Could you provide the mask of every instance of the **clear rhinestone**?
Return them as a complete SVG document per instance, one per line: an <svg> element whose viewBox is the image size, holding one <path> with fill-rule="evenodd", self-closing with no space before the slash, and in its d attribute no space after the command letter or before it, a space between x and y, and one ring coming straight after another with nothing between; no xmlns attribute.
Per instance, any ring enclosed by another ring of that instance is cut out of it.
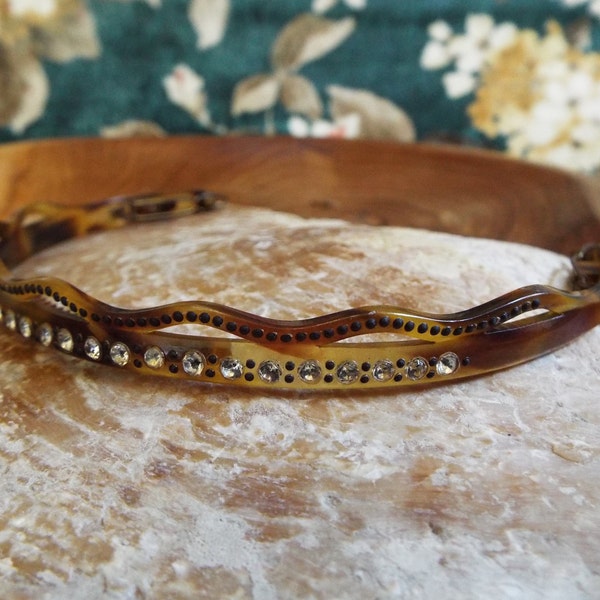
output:
<svg viewBox="0 0 600 600"><path fill-rule="evenodd" d="M84 345L84 352L90 359L95 360L100 360L102 352L101 351L101 344L95 337L91 336L85 340Z"/></svg>
<svg viewBox="0 0 600 600"><path fill-rule="evenodd" d="M144 355L144 361L147 366L153 369L157 369L161 368L164 364L164 354L161 348L157 346L150 346L145 350Z"/></svg>
<svg viewBox="0 0 600 600"><path fill-rule="evenodd" d="M28 338L32 336L33 331L33 327L32 322L30 318L26 316L21 316L18 321L18 325L19 331L23 337Z"/></svg>
<svg viewBox="0 0 600 600"><path fill-rule="evenodd" d="M436 370L437 374L442 376L451 374L455 373L458 369L460 365L460 358L453 352L446 352L440 356L438 361L436 365Z"/></svg>
<svg viewBox="0 0 600 600"><path fill-rule="evenodd" d="M395 367L392 361L388 359L383 359L376 362L373 368L373 378L378 381L383 382L389 381L395 374Z"/></svg>
<svg viewBox="0 0 600 600"><path fill-rule="evenodd" d="M56 337L56 341L59 347L66 352L72 352L74 347L74 342L73 337L69 330L65 328L60 328L57 332Z"/></svg>
<svg viewBox="0 0 600 600"><path fill-rule="evenodd" d="M310 383L314 383L318 382L321 378L322 374L322 370L320 364L315 360L308 360L301 364L298 369L298 373L303 382Z"/></svg>
<svg viewBox="0 0 600 600"><path fill-rule="evenodd" d="M120 342L116 342L111 345L109 353L111 359L113 363L121 367L127 365L130 359L130 353L129 349L126 344Z"/></svg>
<svg viewBox="0 0 600 600"><path fill-rule="evenodd" d="M14 311L7 309L4 314L4 322L7 328L15 332L17 325L17 320Z"/></svg>
<svg viewBox="0 0 600 600"><path fill-rule="evenodd" d="M42 345L47 347L51 345L54 337L53 330L51 325L47 323L43 323L37 330L37 339Z"/></svg>
<svg viewBox="0 0 600 600"><path fill-rule="evenodd" d="M230 357L222 359L220 366L220 371L224 378L233 380L241 377L243 373L243 367L242 363L238 360Z"/></svg>
<svg viewBox="0 0 600 600"><path fill-rule="evenodd" d="M182 361L182 366L185 373L189 375L196 376L201 374L205 366L205 359L204 355L200 352L196 350L190 350L184 354Z"/></svg>
<svg viewBox="0 0 600 600"><path fill-rule="evenodd" d="M358 380L360 373L359 367L357 363L353 360L349 360L342 363L338 366L336 373L338 378L341 383L348 384L352 383Z"/></svg>
<svg viewBox="0 0 600 600"><path fill-rule="evenodd" d="M276 361L268 360L261 363L258 369L258 373L260 378L265 382L270 383L275 383L279 381L283 373L280 365Z"/></svg>
<svg viewBox="0 0 600 600"><path fill-rule="evenodd" d="M416 357L410 360L406 366L406 374L409 379L415 381L419 380L425 377L429 370L429 365L425 358L420 357Z"/></svg>

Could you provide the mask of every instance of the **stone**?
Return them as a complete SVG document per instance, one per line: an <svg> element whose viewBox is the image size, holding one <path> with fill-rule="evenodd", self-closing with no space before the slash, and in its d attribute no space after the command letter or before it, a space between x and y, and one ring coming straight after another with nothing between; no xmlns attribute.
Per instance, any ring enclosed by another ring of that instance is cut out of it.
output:
<svg viewBox="0 0 600 600"><path fill-rule="evenodd" d="M322 374L322 369L318 361L314 360L309 360L302 363L298 368L298 374L302 381L306 383L314 383L320 381Z"/></svg>
<svg viewBox="0 0 600 600"><path fill-rule="evenodd" d="M429 364L424 358L420 357L415 357L408 362L405 368L406 370L406 376L410 379L414 381L420 380L426 376L429 370Z"/></svg>
<svg viewBox="0 0 600 600"><path fill-rule="evenodd" d="M102 353L101 344L95 337L91 336L85 339L84 346L84 351L87 356L91 359L97 361L101 359Z"/></svg>
<svg viewBox="0 0 600 600"><path fill-rule="evenodd" d="M268 383L275 383L279 381L282 377L283 373L281 366L275 361L268 360L263 362L259 365L258 372L260 379Z"/></svg>
<svg viewBox="0 0 600 600"><path fill-rule="evenodd" d="M443 376L452 374L456 372L460 366L460 359L456 353L450 352L446 352L439 357L438 361L435 366L437 374Z"/></svg>
<svg viewBox="0 0 600 600"><path fill-rule="evenodd" d="M25 338L30 338L33 333L33 327L32 322L30 318L26 316L21 316L18 320L18 328L21 335Z"/></svg>
<svg viewBox="0 0 600 600"><path fill-rule="evenodd" d="M205 366L206 362L204 355L200 352L195 350L190 350L183 355L182 362L182 367L185 373L192 376L197 376L201 374Z"/></svg>
<svg viewBox="0 0 600 600"><path fill-rule="evenodd" d="M12 331L15 331L17 327L17 319L15 313L10 309L4 310L3 319L4 323L7 328Z"/></svg>
<svg viewBox="0 0 600 600"><path fill-rule="evenodd" d="M56 341L59 348L66 352L72 352L74 348L74 342L73 337L71 333L68 329L64 328L59 328L56 333Z"/></svg>
<svg viewBox="0 0 600 600"><path fill-rule="evenodd" d="M230 379L232 380L240 378L243 374L244 368L242 364L239 360L229 357L225 358L221 361L220 368L221 373L225 379Z"/></svg>
<svg viewBox="0 0 600 600"><path fill-rule="evenodd" d="M129 349L126 344L120 342L116 342L111 345L109 353L112 362L118 366L123 366L127 365L130 359L130 353Z"/></svg>
<svg viewBox="0 0 600 600"><path fill-rule="evenodd" d="M54 337L53 329L51 325L47 323L42 323L38 328L36 334L37 339L43 346L48 347L52 344Z"/></svg>
<svg viewBox="0 0 600 600"><path fill-rule="evenodd" d="M388 381L394 377L396 370L394 365L391 360L387 359L383 359L376 362L373 368L373 378L378 381L383 382Z"/></svg>
<svg viewBox="0 0 600 600"><path fill-rule="evenodd" d="M337 391L316 392L309 384L297 392L204 383L198 380L150 376L64 355L0 327L0 452L2 515L1 597L8 598L177 598L224 597L267 600L282 598L561 598L593 600L600 590L600 440L600 409L598 399L600 327L540 360L490 375L445 385L442 375L420 381L423 385L394 389L353 383ZM321 219L307 220L279 212L230 206L214 213L100 233L49 250L20 267L20 277L33 272L60 276L95 296L131 308L200 297L279 319L301 319L356 305L401 305L435 313L460 311L526 284L546 283L563 288L569 276L569 259L537 248L392 227L371 227ZM113 338L109 356L117 365L134 361L133 349ZM303 363L321 358L306 353L302 342L289 375L300 378ZM254 374L264 358L254 356L256 368L235 363L232 373ZM197 333L201 326L184 322L180 334ZM379 355L373 357L370 371L358 370L374 380ZM211 329L209 333L225 341L230 332ZM225 361L209 362L204 367L218 372ZM399 355L387 356L405 378L405 367L396 366ZM322 377L337 374L321 361ZM351 343L370 339L367 331Z"/></svg>
<svg viewBox="0 0 600 600"><path fill-rule="evenodd" d="M360 373L359 367L356 361L349 360L343 362L337 367L336 374L337 377L342 383L349 384L356 382L358 380Z"/></svg>
<svg viewBox="0 0 600 600"><path fill-rule="evenodd" d="M160 369L164 364L165 358L164 353L160 347L156 346L151 346L145 350L144 355L144 361L147 366L153 369Z"/></svg>

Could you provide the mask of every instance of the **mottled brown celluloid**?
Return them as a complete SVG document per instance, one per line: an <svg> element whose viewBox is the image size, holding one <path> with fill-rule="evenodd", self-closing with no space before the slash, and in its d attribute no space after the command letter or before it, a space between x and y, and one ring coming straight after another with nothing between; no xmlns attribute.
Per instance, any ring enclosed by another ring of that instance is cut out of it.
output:
<svg viewBox="0 0 600 600"><path fill-rule="evenodd" d="M169 218L178 218L218 207L221 197L206 191L184 193L113 198L94 205L67 208L49 204L33 204L21 210L10 221L0 224L0 306L3 325L25 338L24 343L41 343L86 360L151 375L192 379L206 382L255 387L325 390L351 386L379 389L416 384L441 383L503 369L553 351L600 323L600 246L588 246L573 258L575 291L564 291L541 285L523 287L481 305L461 312L437 315L389 305L364 306L295 321L271 319L205 300L179 302L142 309L124 309L103 303L61 279L46 277L13 278L9 269L52 244L92 232ZM168 330L179 325L195 325L227 333L229 337L183 334ZM359 341L366 333L371 341Z"/></svg>

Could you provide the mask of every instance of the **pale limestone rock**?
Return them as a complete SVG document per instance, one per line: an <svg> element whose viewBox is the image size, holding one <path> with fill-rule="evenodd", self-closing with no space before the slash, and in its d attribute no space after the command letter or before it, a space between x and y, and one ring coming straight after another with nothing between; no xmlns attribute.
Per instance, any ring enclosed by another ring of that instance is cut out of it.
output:
<svg viewBox="0 0 600 600"><path fill-rule="evenodd" d="M554 354L518 368L445 387L390 393L271 394L142 377L75 360L1 330L0 378L0 519L0 590L5 598L487 598L595 598L600 588L600 489L599 328ZM394 303L431 311L459 310L530 282L564 285L569 267L565 258L525 246L411 230L350 225L337 221L309 221L278 213L230 206L218 212L181 221L101 234L57 247L20 269L60 275L103 299L128 307L201 297L276 317L302 317L365 303Z"/></svg>

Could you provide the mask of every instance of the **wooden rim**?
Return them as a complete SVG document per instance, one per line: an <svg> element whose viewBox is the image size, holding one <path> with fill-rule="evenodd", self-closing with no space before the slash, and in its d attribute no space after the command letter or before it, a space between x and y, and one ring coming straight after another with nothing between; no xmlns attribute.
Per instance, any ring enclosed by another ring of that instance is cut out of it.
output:
<svg viewBox="0 0 600 600"><path fill-rule="evenodd" d="M4 215L29 202L48 201L77 205L117 194L169 191L202 187L227 195L232 202L273 208L310 217L336 217L358 222L416 227L459 234L526 243L568 253L585 243L600 239L600 224L592 207L599 203L598 192L589 180L566 172L506 158L496 153L437 145L407 145L383 142L300 139L280 137L190 137L103 139L65 139L12 143L0 147L0 211Z"/></svg>

